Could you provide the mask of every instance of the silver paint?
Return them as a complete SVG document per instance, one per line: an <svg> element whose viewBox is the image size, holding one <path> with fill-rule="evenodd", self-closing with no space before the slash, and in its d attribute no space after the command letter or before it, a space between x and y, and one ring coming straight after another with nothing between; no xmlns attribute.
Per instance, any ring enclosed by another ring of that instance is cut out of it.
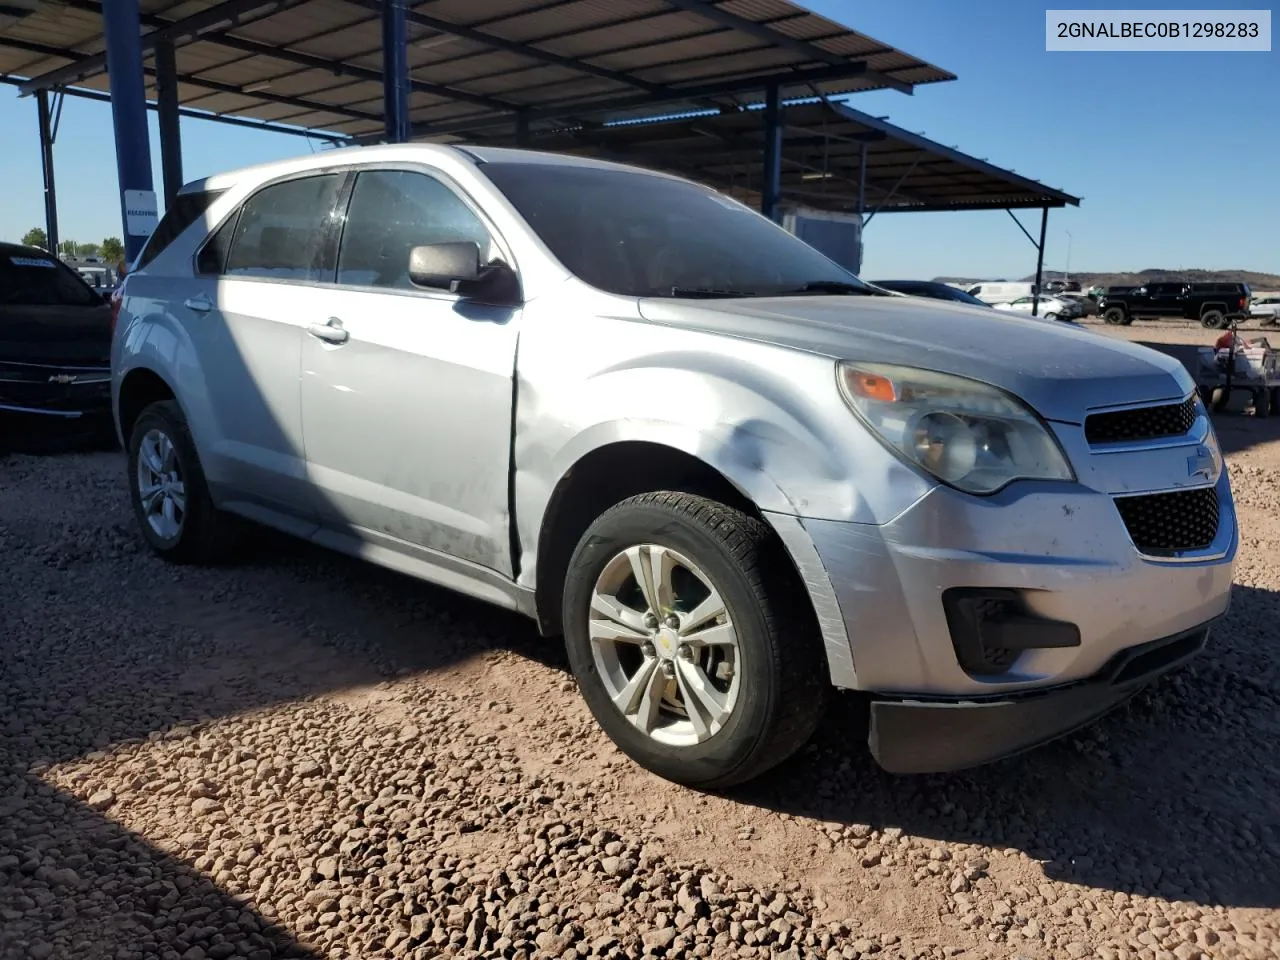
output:
<svg viewBox="0 0 1280 960"><path fill-rule="evenodd" d="M1229 484L1219 456L1214 480L1224 503L1219 543L1203 554L1168 563L1138 556L1111 501L1115 495L1204 485L1187 460L1215 441L1203 412L1188 437L1106 451L1088 446L1081 427L1088 412L1182 400L1195 386L1178 361L1146 348L986 309L916 299L827 296L711 301L641 300L599 292L568 272L468 155L449 146L414 144L339 150L208 178L186 189L226 189L201 220L128 280L112 354L114 400L136 370L151 371L172 387L188 421L218 505L314 541L531 615L545 513L557 487L586 456L610 444L640 440L680 450L713 468L763 512L793 560L814 604L834 684L871 690L964 695L991 691L958 668L943 618L939 593L949 585L1018 587L1029 592L1033 608L1080 624L1082 647L1025 653L1001 688L1048 684L1087 675L1121 647L1173 633L1226 609L1237 537ZM202 240L255 189L283 175L381 164L407 165L445 179L487 220L520 277L525 302L515 309L477 308L439 291L377 291L275 280L197 278L191 262ZM993 383L1026 401L1050 426L1078 477L1075 483L1016 483L990 498L960 494L908 466L861 426L837 393L834 361L843 358L914 365ZM594 165L576 158L477 147L481 159ZM340 344L307 332L333 317L350 336ZM214 309L198 312L185 304L202 295Z"/></svg>

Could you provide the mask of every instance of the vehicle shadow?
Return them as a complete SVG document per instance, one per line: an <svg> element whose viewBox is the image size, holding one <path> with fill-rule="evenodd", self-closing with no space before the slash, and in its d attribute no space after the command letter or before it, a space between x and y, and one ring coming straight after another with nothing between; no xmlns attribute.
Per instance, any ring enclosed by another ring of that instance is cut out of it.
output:
<svg viewBox="0 0 1280 960"><path fill-rule="evenodd" d="M1230 614L1214 628L1209 645L1195 661L1161 678L1120 709L1079 732L1019 756L976 769L948 775L895 777L879 769L864 751L865 703L855 696L841 697L811 746L764 781L736 790L732 796L744 803L824 821L900 828L911 836L1021 850L1041 862L1047 877L1095 888L1193 901L1203 905L1274 907L1280 904L1280 760L1274 746L1280 739L1280 635L1269 627L1280 615L1280 593L1236 585Z"/></svg>

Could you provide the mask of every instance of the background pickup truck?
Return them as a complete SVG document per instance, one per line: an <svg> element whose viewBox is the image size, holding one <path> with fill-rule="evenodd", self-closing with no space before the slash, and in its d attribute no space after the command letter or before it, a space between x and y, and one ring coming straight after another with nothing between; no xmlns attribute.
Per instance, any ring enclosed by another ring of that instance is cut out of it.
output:
<svg viewBox="0 0 1280 960"><path fill-rule="evenodd" d="M1099 298L1098 306L1099 314L1107 324L1128 326L1136 318L1184 318L1198 321L1205 328L1226 329L1232 319L1242 319L1247 316L1251 291L1246 283L1190 283L1177 281L1153 283L1128 290L1108 291Z"/></svg>

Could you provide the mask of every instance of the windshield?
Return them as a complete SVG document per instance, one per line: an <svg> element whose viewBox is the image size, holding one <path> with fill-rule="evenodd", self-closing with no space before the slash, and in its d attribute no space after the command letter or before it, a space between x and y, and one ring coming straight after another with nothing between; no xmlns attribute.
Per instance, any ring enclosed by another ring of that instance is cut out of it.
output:
<svg viewBox="0 0 1280 960"><path fill-rule="evenodd" d="M32 306L74 305L79 306L102 305L102 299L73 270L51 257L22 253L0 254L0 304Z"/></svg>
<svg viewBox="0 0 1280 960"><path fill-rule="evenodd" d="M485 163L481 169L505 195L564 266L592 286L611 293L633 297L748 296L813 293L875 292L858 278L794 236L735 201L708 188L685 181L645 173L562 164L514 163Z"/></svg>

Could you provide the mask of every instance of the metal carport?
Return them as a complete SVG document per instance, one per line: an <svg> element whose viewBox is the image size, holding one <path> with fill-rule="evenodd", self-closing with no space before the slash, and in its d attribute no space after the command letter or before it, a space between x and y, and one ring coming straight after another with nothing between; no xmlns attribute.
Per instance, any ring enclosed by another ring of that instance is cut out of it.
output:
<svg viewBox="0 0 1280 960"><path fill-rule="evenodd" d="M564 126L581 127L697 110L739 111L750 105L768 105L757 119L771 148L764 153L766 196L778 196L781 103L789 99L889 88L910 94L916 84L953 80L954 75L783 0L148 0L7 0L0 8L0 77L38 98L51 240L57 232L51 153L58 109L48 94L111 95L127 256L132 260L154 225L156 209L146 112L149 97L159 112L165 196L171 197L181 184L180 117L187 114L355 141L457 136L475 141L507 135L518 143Z"/></svg>

